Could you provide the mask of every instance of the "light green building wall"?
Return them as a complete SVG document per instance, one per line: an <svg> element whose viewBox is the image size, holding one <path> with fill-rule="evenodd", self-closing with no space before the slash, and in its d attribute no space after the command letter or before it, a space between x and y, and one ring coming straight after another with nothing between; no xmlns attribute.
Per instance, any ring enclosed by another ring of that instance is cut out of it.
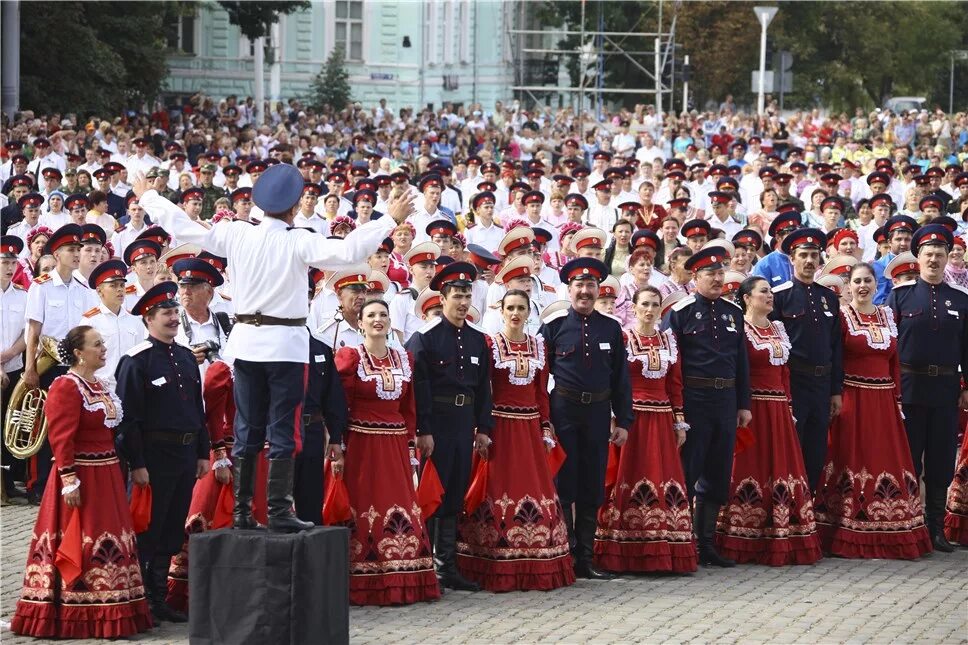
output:
<svg viewBox="0 0 968 645"><path fill-rule="evenodd" d="M354 99L370 105L385 97L393 108L431 104L438 107L444 102L482 103L487 107L510 97L513 80L512 58L507 30L515 15L514 2L493 0L362 0L362 60L346 62ZM199 3L193 26L192 54L171 54L168 59L171 71L167 89L170 94L184 95L202 91L218 99L231 94L253 96L254 76L248 41L242 38L238 28L229 23L227 14L213 2ZM312 79L319 70L336 41L336 0L313 1L310 9L281 18L278 31L280 98L307 97ZM267 59L265 97L271 98L271 66ZM411 47L403 47L405 36Z"/></svg>

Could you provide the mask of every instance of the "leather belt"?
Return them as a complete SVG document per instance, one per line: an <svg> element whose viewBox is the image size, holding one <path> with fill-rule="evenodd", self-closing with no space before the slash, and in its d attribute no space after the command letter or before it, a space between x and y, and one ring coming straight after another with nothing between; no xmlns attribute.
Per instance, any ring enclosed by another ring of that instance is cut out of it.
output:
<svg viewBox="0 0 968 645"><path fill-rule="evenodd" d="M235 318L237 323L250 324L256 326L277 326L300 327L305 326L307 318L281 318L265 315L258 311L254 314L236 314Z"/></svg>
<svg viewBox="0 0 968 645"><path fill-rule="evenodd" d="M473 405L474 401L474 397L472 395L461 394L442 396L433 396L433 402L442 404L451 405L455 407L461 407Z"/></svg>
<svg viewBox="0 0 968 645"><path fill-rule="evenodd" d="M196 433L172 433L160 431L147 431L143 433L143 438L146 440L183 445L192 445L195 441Z"/></svg>
<svg viewBox="0 0 968 645"><path fill-rule="evenodd" d="M601 402L610 400L611 394L610 388L600 392L583 392L556 385L553 391L564 398L576 403L589 404Z"/></svg>
<svg viewBox="0 0 968 645"><path fill-rule="evenodd" d="M319 423L324 423L324 417L321 412L317 412L312 414L302 414L303 425L307 425Z"/></svg>
<svg viewBox="0 0 968 645"><path fill-rule="evenodd" d="M953 376L957 374L957 368L951 366L931 365L921 365L917 366L900 362L900 373L912 374L935 377L938 376Z"/></svg>
<svg viewBox="0 0 968 645"><path fill-rule="evenodd" d="M821 365L814 365L800 359L796 359L791 357L788 362L789 369L795 373L810 374L817 377L831 375L831 364Z"/></svg>
<svg viewBox="0 0 968 645"><path fill-rule="evenodd" d="M720 390L734 387L735 383L735 378L710 378L690 376L684 376L683 381L684 385L688 387L714 389Z"/></svg>

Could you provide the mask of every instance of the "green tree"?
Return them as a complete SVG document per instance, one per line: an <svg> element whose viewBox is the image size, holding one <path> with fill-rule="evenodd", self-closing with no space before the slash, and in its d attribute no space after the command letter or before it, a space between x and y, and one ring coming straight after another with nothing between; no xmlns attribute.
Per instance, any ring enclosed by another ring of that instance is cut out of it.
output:
<svg viewBox="0 0 968 645"><path fill-rule="evenodd" d="M278 21L280 15L287 15L310 7L310 2L306 0L265 2L253 1L239 1L219 0L218 4L228 13L231 24L237 25L243 35L252 40L265 36L269 33L271 26Z"/></svg>
<svg viewBox="0 0 968 645"><path fill-rule="evenodd" d="M333 48L319 73L314 78L311 88L311 98L313 107L318 110L327 105L337 110L341 109L351 101L351 90L346 69L344 52L341 45Z"/></svg>

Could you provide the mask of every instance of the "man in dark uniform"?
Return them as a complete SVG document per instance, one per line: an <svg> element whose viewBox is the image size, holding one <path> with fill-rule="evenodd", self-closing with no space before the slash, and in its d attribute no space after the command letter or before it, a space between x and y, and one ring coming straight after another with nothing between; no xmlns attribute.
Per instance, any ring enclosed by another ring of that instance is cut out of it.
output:
<svg viewBox="0 0 968 645"><path fill-rule="evenodd" d="M465 320L472 300L472 285L477 273L473 265L465 262L453 262L441 268L430 284L430 289L441 292L443 315L430 321L413 334L405 347L413 354L414 370L413 380L417 411L416 446L424 459L432 458L445 491L442 502L432 517L427 520L438 563L438 575L442 586L458 590L479 591L480 586L458 574L456 563L457 517L461 511L470 476L472 451L475 441L486 444L493 424L489 353L484 334Z"/></svg>
<svg viewBox="0 0 968 645"><path fill-rule="evenodd" d="M820 264L820 250L825 244L826 237L820 229L798 229L785 238L782 244L783 251L792 259L794 278L774 287L774 308L769 318L783 322L792 346L789 363L791 393L793 410L811 492L815 491L825 464L828 426L831 418L841 412L843 379L841 326L838 295L828 288L816 283L814 278Z"/></svg>
<svg viewBox="0 0 968 645"><path fill-rule="evenodd" d="M174 342L179 329L177 286L171 282L163 282L147 290L132 309L132 314L142 316L148 331L147 340L133 347L121 358L116 371L117 393L122 402L124 416L119 432L119 440L135 486L151 486L151 519L147 530L137 535L139 555L146 592L153 616L159 621L186 622L185 615L166 606L167 576L171 558L180 551L184 536L184 528L196 480L205 476L210 469L209 456L210 443L204 415L200 376L195 358L190 349Z"/></svg>
<svg viewBox="0 0 968 645"><path fill-rule="evenodd" d="M926 520L935 550L950 553L954 549L946 539L943 527L947 489L953 478L957 446L959 409L968 408L968 392L961 383L961 378L968 373L968 292L964 288L944 281L944 271L953 241L952 233L942 225L928 224L914 233L912 249L920 264L920 279L894 287L886 304L893 310L897 324L903 410L908 439L917 476L924 475Z"/></svg>
<svg viewBox="0 0 968 645"><path fill-rule="evenodd" d="M737 427L747 427L750 421L750 386L743 313L737 305L721 297L725 278L724 265L730 257L719 247L706 247L686 259L685 268L692 271L696 292L676 303L663 323L676 336L682 359L683 394L685 419L690 427L681 452L689 498L694 498L694 530L697 538L700 565L734 567L736 562L722 557L716 552L713 541L719 510L729 499L734 447Z"/></svg>
<svg viewBox="0 0 968 645"><path fill-rule="evenodd" d="M215 204L217 200L228 195L225 190L214 185L213 181L217 166L212 163L203 164L200 170L200 188L202 192L202 198L201 219L206 220L211 219L215 212Z"/></svg>
<svg viewBox="0 0 968 645"><path fill-rule="evenodd" d="M627 357L620 324L613 318L595 311L594 305L599 293L599 285L608 275L607 265L594 258L577 258L566 263L559 273L560 280L567 285L571 307L549 316L539 330L545 342L550 371L556 382L550 398L551 417L556 434L567 456L558 474L557 487L575 557L575 572L579 578L606 579L612 576L593 567L593 551L598 509L604 500L604 487L609 441L621 447L627 438L627 431L633 420L631 390L626 361ZM610 430L612 415L616 426Z"/></svg>
<svg viewBox="0 0 968 645"><path fill-rule="evenodd" d="M334 353L325 343L310 334L308 378L300 428L302 447L295 457L293 494L296 513L299 519L321 525L322 521L321 513L323 498L323 474L324 459L328 456L335 462L342 458L341 444L348 419L347 402L334 361Z"/></svg>

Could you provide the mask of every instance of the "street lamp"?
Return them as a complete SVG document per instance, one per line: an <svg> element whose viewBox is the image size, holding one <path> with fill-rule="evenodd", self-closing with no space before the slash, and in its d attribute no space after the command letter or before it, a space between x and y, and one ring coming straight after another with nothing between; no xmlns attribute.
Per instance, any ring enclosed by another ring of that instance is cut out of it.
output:
<svg viewBox="0 0 968 645"><path fill-rule="evenodd" d="M765 88L767 29L779 8L776 7L755 6L754 11L761 25L760 61L759 68L758 97L758 114L763 115L765 106Z"/></svg>

